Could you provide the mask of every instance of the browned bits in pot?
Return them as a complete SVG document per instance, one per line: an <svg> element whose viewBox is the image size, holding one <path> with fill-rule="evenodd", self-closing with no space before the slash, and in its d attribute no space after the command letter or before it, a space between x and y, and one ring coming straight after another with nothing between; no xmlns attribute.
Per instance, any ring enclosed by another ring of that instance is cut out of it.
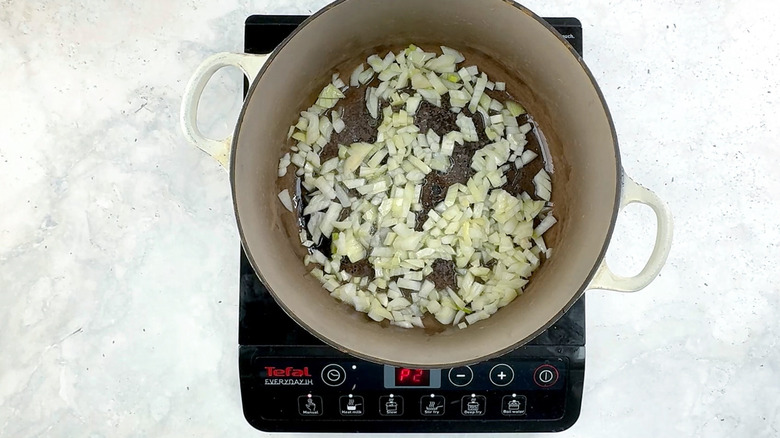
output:
<svg viewBox="0 0 780 438"><path fill-rule="evenodd" d="M320 153L320 159L322 163L338 156L338 143L333 139L337 135L334 134L330 142L325 145Z"/></svg>
<svg viewBox="0 0 780 438"><path fill-rule="evenodd" d="M452 131L459 129L456 123L457 114L451 111L449 96L450 95L446 94L441 97L442 104L439 108L424 99L420 104L414 118L415 125L419 128L421 133L427 133L430 128L438 135L442 136Z"/></svg>
<svg viewBox="0 0 780 438"><path fill-rule="evenodd" d="M338 219L339 221L343 221L347 219L351 213L351 208L349 207L347 207L342 209L340 215Z"/></svg>
<svg viewBox="0 0 780 438"><path fill-rule="evenodd" d="M456 146L450 159L452 167L445 173L434 171L428 174L423 181L420 201L423 209L417 215L415 230L421 231L430 210L443 200L450 186L457 183L464 184L476 173L471 167L472 158L477 151L490 143L485 133L485 125L480 114L473 115L465 107L462 112L472 118L480 140L476 142L468 142ZM529 141L524 150L533 150L539 157L518 171L512 164L507 172L507 182L502 188L514 196L518 196L524 191L530 194L534 193L533 178L544 165L539 139L535 131L531 131L525 138ZM422 102L415 118L415 124L422 128L421 133L426 133L428 129L432 129L439 135L458 129L455 123L457 115L450 110L449 96L445 94L442 98L442 107L437 107L425 101ZM513 100L507 92L492 92L491 96L500 100ZM529 122L527 115L518 116L519 125Z"/></svg>
<svg viewBox="0 0 780 438"><path fill-rule="evenodd" d="M456 277L456 267L454 262L450 260L438 259L433 262L432 267L433 271L427 277L427 279L433 282L437 290L444 290L448 287L454 290L458 289Z"/></svg>
<svg viewBox="0 0 780 438"><path fill-rule="evenodd" d="M349 258L344 257L341 261L341 269L349 274L353 277L367 277L369 281L374 279L375 274L374 269L371 263L365 258L359 261L354 263L350 262Z"/></svg>
<svg viewBox="0 0 780 438"><path fill-rule="evenodd" d="M323 149L320 154L320 161L324 162L338 155L338 145L348 145L358 142L375 143L377 138L377 129L380 121L372 118L368 112L365 103L365 95L367 87L350 87L345 93L345 98L340 101L337 109L343 109L342 117L345 122L345 129L340 133L333 132L330 140Z"/></svg>

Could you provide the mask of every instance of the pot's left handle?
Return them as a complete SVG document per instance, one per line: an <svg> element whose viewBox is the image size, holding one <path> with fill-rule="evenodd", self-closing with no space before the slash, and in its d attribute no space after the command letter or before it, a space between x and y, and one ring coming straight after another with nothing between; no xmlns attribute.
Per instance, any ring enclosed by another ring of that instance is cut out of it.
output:
<svg viewBox="0 0 780 438"><path fill-rule="evenodd" d="M180 119L182 131L187 140L214 158L226 169L228 168L229 156L232 140L232 134L221 140L212 139L203 135L197 125L198 108L202 93L206 85L215 72L224 67L231 66L236 67L241 70L251 83L257 75L267 59L269 55L242 54L225 52L213 55L203 61L195 71L185 89L182 101Z"/></svg>

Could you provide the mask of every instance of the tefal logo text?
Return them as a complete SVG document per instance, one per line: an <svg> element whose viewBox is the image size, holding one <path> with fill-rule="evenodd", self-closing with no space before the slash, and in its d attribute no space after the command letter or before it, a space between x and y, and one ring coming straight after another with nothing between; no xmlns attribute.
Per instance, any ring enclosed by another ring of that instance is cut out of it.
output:
<svg viewBox="0 0 780 438"><path fill-rule="evenodd" d="M268 377L311 377L308 367L304 367L300 369L292 367L279 368L275 367L265 367L266 372Z"/></svg>

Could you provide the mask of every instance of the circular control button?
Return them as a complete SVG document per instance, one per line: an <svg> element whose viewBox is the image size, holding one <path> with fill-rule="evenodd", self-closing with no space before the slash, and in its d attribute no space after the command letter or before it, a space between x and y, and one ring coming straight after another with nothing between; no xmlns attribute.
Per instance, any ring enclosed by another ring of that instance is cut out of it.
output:
<svg viewBox="0 0 780 438"><path fill-rule="evenodd" d="M461 367L453 368L449 370L448 376L450 381L454 386L458 387L462 387L468 385L473 379L473 373L472 369L468 366L463 366Z"/></svg>
<svg viewBox="0 0 780 438"><path fill-rule="evenodd" d="M534 381L537 386L544 388L551 387L558 381L559 377L559 371L553 365L545 364L538 367L534 372Z"/></svg>
<svg viewBox="0 0 780 438"><path fill-rule="evenodd" d="M498 364L493 367L490 371L489 378L492 383L497 386L505 386L509 384L513 381L514 377L514 371L509 365L505 364Z"/></svg>
<svg viewBox="0 0 780 438"><path fill-rule="evenodd" d="M346 377L346 373L343 367L337 364L329 364L323 368L321 373L321 377L324 383L330 386L338 386L344 383Z"/></svg>

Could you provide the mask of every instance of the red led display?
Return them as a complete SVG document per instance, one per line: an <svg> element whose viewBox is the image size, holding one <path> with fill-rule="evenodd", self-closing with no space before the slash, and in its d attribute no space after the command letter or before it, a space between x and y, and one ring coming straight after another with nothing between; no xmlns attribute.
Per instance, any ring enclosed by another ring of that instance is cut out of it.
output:
<svg viewBox="0 0 780 438"><path fill-rule="evenodd" d="M402 368L395 368L395 386L430 386L430 370Z"/></svg>

